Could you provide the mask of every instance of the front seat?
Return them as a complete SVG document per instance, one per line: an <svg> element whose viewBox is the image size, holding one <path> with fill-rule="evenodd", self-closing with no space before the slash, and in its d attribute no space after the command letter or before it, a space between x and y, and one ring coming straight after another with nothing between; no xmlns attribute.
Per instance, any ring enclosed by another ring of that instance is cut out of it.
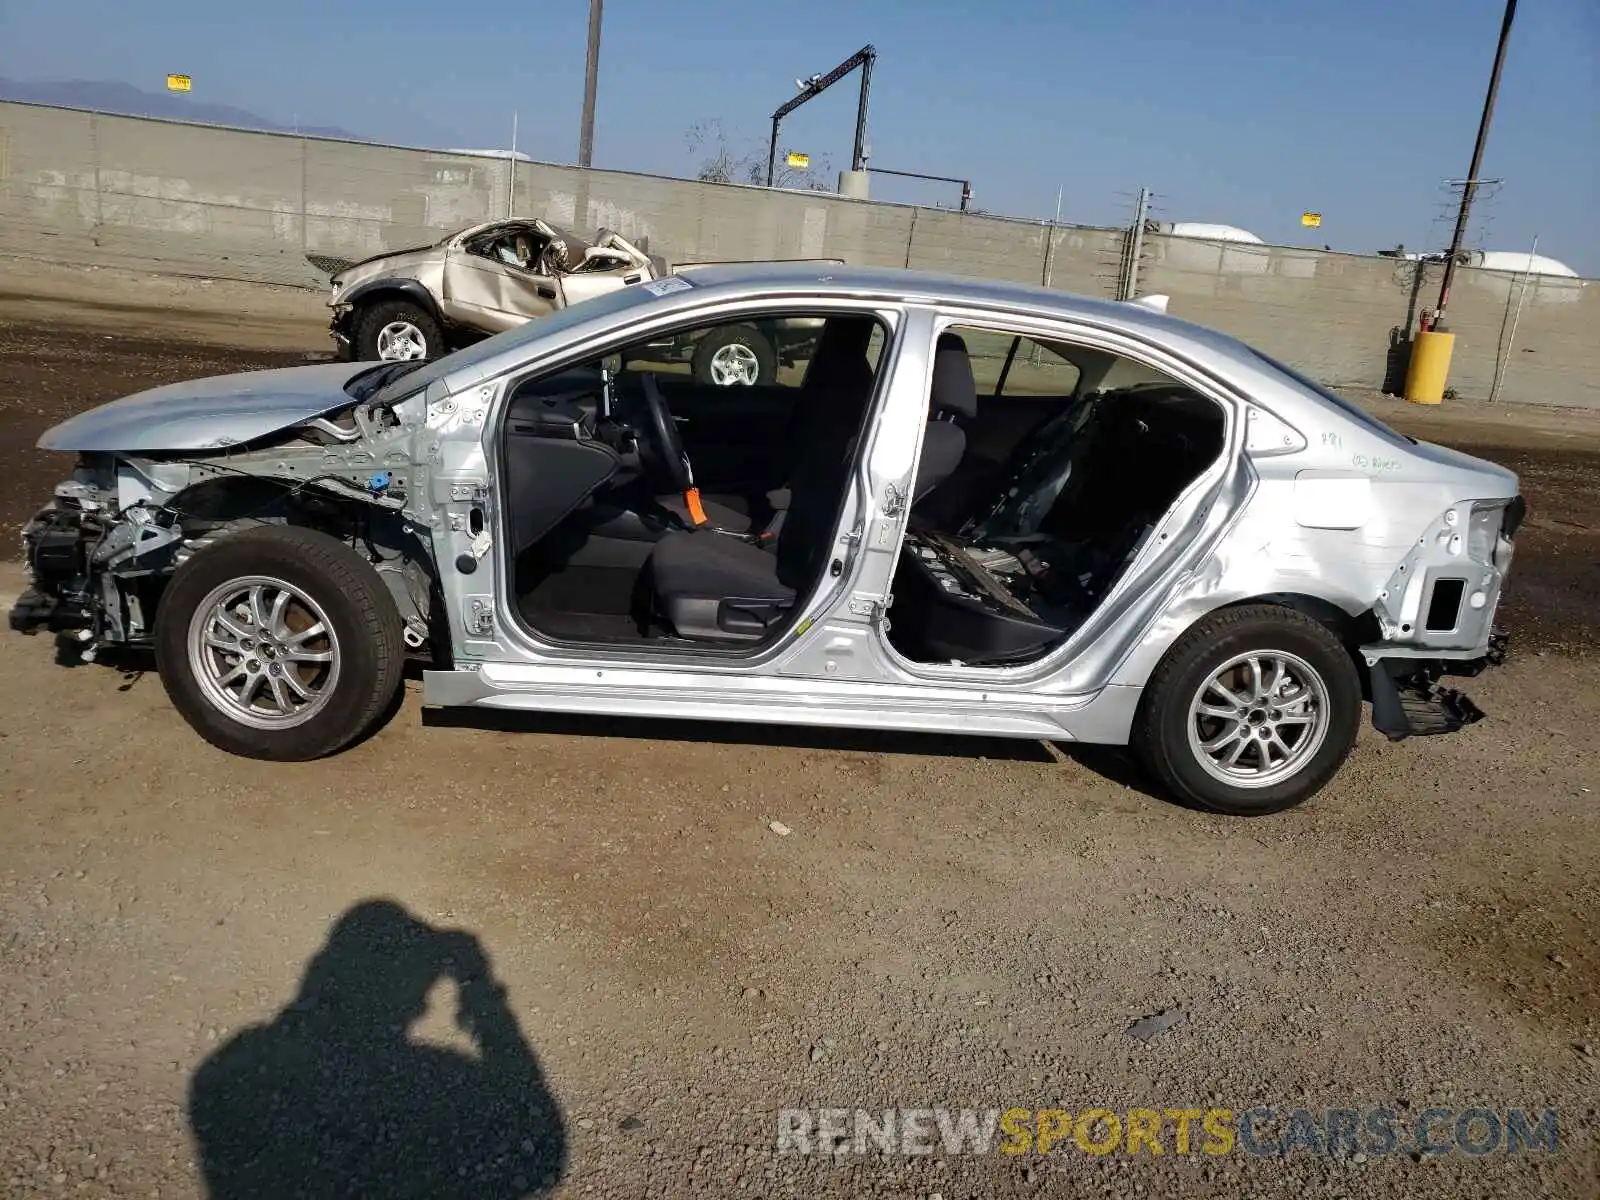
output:
<svg viewBox="0 0 1600 1200"><path fill-rule="evenodd" d="M874 372L867 352L876 323L871 317L831 317L824 325L798 391L784 439L783 485L767 493L764 502L770 511L761 538L767 542L778 535L791 507L793 478L809 458L832 455L832 446L817 446L830 438L829 428L856 428L874 387ZM708 526L731 533L750 533L755 523L745 500L742 507L732 507L733 497L702 497L701 504ZM659 496L658 503L689 525L696 524L682 496Z"/></svg>
<svg viewBox="0 0 1600 1200"><path fill-rule="evenodd" d="M829 420L811 419L811 435L796 456L789 514L778 535L774 554L737 539L709 533L671 534L655 545L644 567L643 581L652 615L666 621L681 638L758 640L784 621L799 591L818 578L831 551L838 508L855 455L858 433L870 396L846 388L819 390L815 402L827 408ZM965 433L948 418L954 413L970 417L976 413L976 393L967 349L957 336L942 336L936 352L924 449L913 488L914 498L927 494L954 470L965 448Z"/></svg>

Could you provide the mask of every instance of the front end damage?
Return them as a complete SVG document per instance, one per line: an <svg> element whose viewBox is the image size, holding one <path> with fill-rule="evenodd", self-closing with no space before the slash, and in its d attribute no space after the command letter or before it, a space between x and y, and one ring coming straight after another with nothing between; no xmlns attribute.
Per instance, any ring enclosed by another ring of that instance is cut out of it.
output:
<svg viewBox="0 0 1600 1200"><path fill-rule="evenodd" d="M9 627L16 632L86 633L91 640L104 600L102 588L112 559L125 557L106 550L112 530L122 530L123 551L131 548L138 526L116 520L115 492L94 482L93 468L82 468L74 479L57 485L53 502L37 512L22 530L23 554L33 584L20 596L9 613ZM134 627L146 625L139 595L111 606L118 618L130 613ZM163 533L150 525L155 540L161 540Z"/></svg>
<svg viewBox="0 0 1600 1200"><path fill-rule="evenodd" d="M431 535L423 490L423 472L413 462L411 443L417 425L396 409L354 404L224 451L81 452L72 478L56 486L53 499L24 526L21 540L32 583L9 611L10 629L25 633L52 632L75 644L86 662L108 648L147 649L152 646L156 616L167 581L189 558L236 531L277 523L314 527L347 543L364 556L383 579L402 616L406 644L415 651L429 644L435 587Z"/></svg>
<svg viewBox="0 0 1600 1200"><path fill-rule="evenodd" d="M1373 610L1382 640L1362 646L1360 652L1368 673L1374 727L1391 739L1454 732L1483 718L1484 713L1462 692L1441 682L1446 677L1474 677L1506 660L1510 636L1492 623L1513 555L1513 539L1525 516L1526 504L1519 494L1511 499L1466 501L1453 506L1434 521L1388 579Z"/></svg>

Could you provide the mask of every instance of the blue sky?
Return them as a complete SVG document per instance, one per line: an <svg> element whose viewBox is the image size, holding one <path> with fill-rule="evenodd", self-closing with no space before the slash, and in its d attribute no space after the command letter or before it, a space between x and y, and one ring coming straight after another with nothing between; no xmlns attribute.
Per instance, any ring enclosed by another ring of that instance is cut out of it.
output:
<svg viewBox="0 0 1600 1200"><path fill-rule="evenodd" d="M1273 0L988 0L816 0L794 5L731 0L607 0L595 153L596 166L690 175L697 163L684 138L695 123L719 119L738 149L763 150L769 112L792 94L794 77L827 70L868 41L877 47L869 139L875 166L972 178L975 206L1010 214L1049 217L1062 188L1064 219L1101 224L1123 220L1141 184L1157 192L1157 217L1239 224L1272 241L1357 251L1444 244L1441 180L1465 175L1502 10L1502 0L1348 0L1312 5ZM520 112L520 149L553 162L576 158L588 0L338 0L284 0L247 5L205 0L0 0L0 74L15 78L120 80L159 90L166 71L191 73L197 97L246 107L271 118L341 126L379 140L440 146L506 146L513 109ZM1521 249L1538 233L1541 251L1600 276L1600 5L1594 0L1522 0L1483 174L1505 179L1479 223L1488 249ZM852 78L786 120L785 144L848 166L856 90ZM955 190L875 179L878 198L954 202ZM1322 230L1300 228L1303 209L1322 212Z"/></svg>

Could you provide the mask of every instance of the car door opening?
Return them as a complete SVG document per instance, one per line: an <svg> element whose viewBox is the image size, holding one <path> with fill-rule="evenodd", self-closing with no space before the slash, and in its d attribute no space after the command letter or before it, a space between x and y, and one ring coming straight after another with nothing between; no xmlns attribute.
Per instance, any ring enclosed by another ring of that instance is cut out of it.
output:
<svg viewBox="0 0 1600 1200"><path fill-rule="evenodd" d="M557 642L656 644L745 652L780 635L835 561L834 536L867 414L872 407L886 347L885 326L865 311L721 320L630 344L595 360L511 383L499 437L509 578L518 615L532 633ZM700 379L692 367L701 344L734 345L729 333L780 326L791 333L770 380L731 383Z"/></svg>
<svg viewBox="0 0 1600 1200"><path fill-rule="evenodd" d="M974 329L956 329L942 335L935 355L932 406L922 457L949 457L948 437L941 435L941 370L966 369L975 381L975 412L952 418L968 431L959 461L943 481L928 489L921 478L893 581L887 640L902 657L917 663L1005 666L1038 660L1063 642L1091 616L1129 568L1180 494L1216 462L1225 444L1226 416L1218 403L1146 365L1102 350Z"/></svg>

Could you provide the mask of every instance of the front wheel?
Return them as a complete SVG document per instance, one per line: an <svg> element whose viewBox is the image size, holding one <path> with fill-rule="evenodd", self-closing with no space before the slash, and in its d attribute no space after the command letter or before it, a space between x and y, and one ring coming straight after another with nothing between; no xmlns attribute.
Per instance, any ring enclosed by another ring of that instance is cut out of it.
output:
<svg viewBox="0 0 1600 1200"><path fill-rule="evenodd" d="M214 746L247 757L286 761L310 760L339 750L372 728L398 694L405 660L401 619L383 582L366 562L345 544L321 532L294 526L270 526L234 534L195 555L177 571L161 597L154 629L157 668L170 700L192 727Z"/></svg>
<svg viewBox="0 0 1600 1200"><path fill-rule="evenodd" d="M412 361L440 357L445 351L443 335L438 323L423 307L406 300L389 300L373 304L358 312L354 330L354 354L358 361Z"/></svg>
<svg viewBox="0 0 1600 1200"><path fill-rule="evenodd" d="M1330 780L1352 749L1360 721L1362 700L1359 676L1350 653L1326 627L1297 611L1273 605L1252 605L1222 610L1202 620L1173 645L1148 682L1134 727L1133 747L1148 770L1175 795L1209 809L1232 815L1260 815L1282 811L1306 800Z"/></svg>

